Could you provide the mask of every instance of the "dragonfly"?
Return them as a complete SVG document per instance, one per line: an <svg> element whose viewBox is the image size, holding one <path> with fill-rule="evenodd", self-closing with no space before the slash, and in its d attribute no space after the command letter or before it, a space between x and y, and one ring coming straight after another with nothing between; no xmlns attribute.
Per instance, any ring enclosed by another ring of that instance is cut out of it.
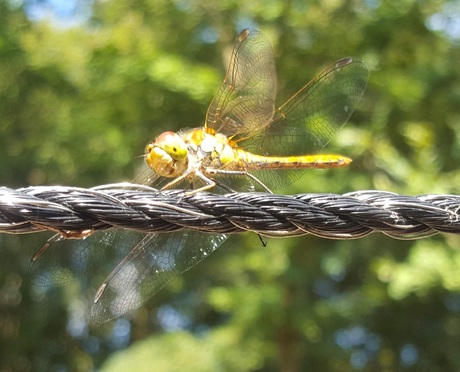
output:
<svg viewBox="0 0 460 372"><path fill-rule="evenodd" d="M276 110L275 105L277 86L274 55L270 42L261 31L246 28L236 39L225 78L209 107L202 127L175 132L165 131L145 147L145 162L151 170L146 182L161 189L182 188L188 189L184 199L198 192L218 189L230 191L245 189L270 192L298 179L310 168L331 168L348 166L352 159L342 155L322 154L322 150L350 118L366 87L369 74L366 64L359 59L351 57L342 58L321 72ZM63 233L58 233L47 241L32 258L30 269L36 284L46 286L65 283L78 277L85 278L90 274L107 272L106 263L112 265L111 270L95 294L91 312L95 322L106 322L137 308L172 280L200 262L217 249L228 237L224 234L209 234L198 231L179 231L171 233L144 233L116 230L86 234L81 240L68 239ZM201 218L199 211L194 213L196 218ZM157 190L143 185L146 190ZM120 192L127 186L121 185Z"/></svg>

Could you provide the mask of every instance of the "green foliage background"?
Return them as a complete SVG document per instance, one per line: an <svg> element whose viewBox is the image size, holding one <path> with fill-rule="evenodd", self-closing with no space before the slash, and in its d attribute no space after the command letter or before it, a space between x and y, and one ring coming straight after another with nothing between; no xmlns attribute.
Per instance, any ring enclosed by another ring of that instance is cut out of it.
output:
<svg viewBox="0 0 460 372"><path fill-rule="evenodd" d="M208 105L221 82L234 38L243 27L252 26L262 29L272 41L277 58L280 103L310 79L321 67L350 54L365 60L371 71L369 86L354 116L330 145L331 150L354 158L350 169L311 172L282 193L313 192L344 192L375 188L409 195L459 192L460 130L460 5L454 0L303 1L299 0L240 1L156 0L74 2L91 10L88 18L72 25L68 19L29 20L26 12L35 1L0 0L0 185L10 187L57 184L87 187L132 179L141 170L144 145L162 131L202 125ZM315 371L387 370L446 371L460 369L460 238L441 235L417 241L396 241L380 234L353 241L330 241L314 237L270 240L264 249L254 234L231 236L217 252L148 301L139 311L103 326L92 323L87 308L98 282L93 278L64 287L43 290L32 286L26 275L30 257L50 235L0 236L0 371L172 370Z"/></svg>

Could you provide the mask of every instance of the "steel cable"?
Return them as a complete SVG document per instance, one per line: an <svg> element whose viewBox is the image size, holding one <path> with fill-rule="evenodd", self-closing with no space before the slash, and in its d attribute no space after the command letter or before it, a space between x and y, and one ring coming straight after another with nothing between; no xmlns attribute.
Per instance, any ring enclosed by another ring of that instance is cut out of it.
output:
<svg viewBox="0 0 460 372"><path fill-rule="evenodd" d="M21 234L47 230L60 232L65 236L79 238L83 233L111 228L127 229L143 232L169 232L186 229L215 233L236 233L244 231L252 231L264 236L284 237L301 235L309 233L326 238L341 239L355 239L378 231L398 239L411 239L428 236L438 232L460 233L459 217L460 197L453 195L431 195L409 196L374 190L352 192L345 195L321 193L291 195L287 196L265 193L231 193L223 195L206 192L190 194L182 190L165 190L160 192L145 186L123 183L100 186L89 189L60 186L42 186L17 189L0 188L0 232Z"/></svg>

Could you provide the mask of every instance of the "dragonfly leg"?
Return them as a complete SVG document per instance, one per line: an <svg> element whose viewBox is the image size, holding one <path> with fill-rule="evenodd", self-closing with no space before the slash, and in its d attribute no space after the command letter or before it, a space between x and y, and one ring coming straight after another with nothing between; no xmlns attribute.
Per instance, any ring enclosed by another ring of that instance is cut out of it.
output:
<svg viewBox="0 0 460 372"><path fill-rule="evenodd" d="M192 173L206 183L205 184L205 185L196 189L194 189L185 193L185 196L189 196L194 194L198 192L205 191L211 189L216 186L216 182L210 178L206 176L201 172L195 169L196 170L190 171L189 171L176 178L161 188L161 190L169 189L171 188L175 185L187 178L189 178L190 174Z"/></svg>
<svg viewBox="0 0 460 372"><path fill-rule="evenodd" d="M92 229L87 229L78 231L66 230L62 230L58 228L51 227L37 222L32 222L33 225L43 230L47 230L52 231L60 235L64 238L69 239L81 239L89 236L95 231Z"/></svg>
<svg viewBox="0 0 460 372"><path fill-rule="evenodd" d="M227 191L231 193L236 193L237 191L222 183L216 180L212 180L216 183L216 185Z"/></svg>
<svg viewBox="0 0 460 372"><path fill-rule="evenodd" d="M250 173L246 171L231 170L219 169L211 168L207 168L205 172L211 175L219 175L240 176L244 176L249 178L258 184L267 192L272 194L273 192L261 181L256 177Z"/></svg>
<svg viewBox="0 0 460 372"><path fill-rule="evenodd" d="M195 194L195 193L208 190L216 186L216 182L210 178L206 177L204 174L197 170L195 170L195 175L205 182L206 183L205 185L201 187L188 192L184 195L189 196Z"/></svg>
<svg viewBox="0 0 460 372"><path fill-rule="evenodd" d="M54 235L46 241L34 255L32 258L32 262L34 262L38 261L50 246L56 242L60 241L61 240L65 238L60 233Z"/></svg>
<svg viewBox="0 0 460 372"><path fill-rule="evenodd" d="M171 189L172 187L185 179L190 175L190 171L188 171L181 175L182 176L177 177L167 184L160 189L162 190Z"/></svg>

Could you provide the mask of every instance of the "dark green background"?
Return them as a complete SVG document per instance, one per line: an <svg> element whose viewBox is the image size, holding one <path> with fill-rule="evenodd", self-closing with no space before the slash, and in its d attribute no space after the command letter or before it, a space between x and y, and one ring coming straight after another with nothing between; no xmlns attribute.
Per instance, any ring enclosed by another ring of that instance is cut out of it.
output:
<svg viewBox="0 0 460 372"><path fill-rule="evenodd" d="M313 192L346 192L367 189L378 189L407 194L459 193L460 127L460 5L455 1L430 0L374 1L302 1L298 0L242 1L149 0L77 2L76 15L88 14L73 25L76 17L31 21L29 16L35 1L0 0L0 186L14 187L57 184L87 187L132 179L142 167L144 145L162 131L202 125L208 106L224 75L227 60L234 38L243 27L252 26L262 29L274 44L278 72L280 104L324 66L349 54L365 60L371 71L369 86L353 117L327 148L355 159L349 170L311 171L282 193ZM25 236L0 235L0 371L84 371L94 369L106 371L149 370L168 371L296 371L376 371L452 371L460 369L460 240L457 236L440 235L416 241L398 241L380 234L353 241L331 241L313 237L272 240L263 249L256 235L249 233L230 237L218 251L125 318L101 326L92 322L87 307L100 281L88 281L46 290L32 286L26 272L31 256L50 235L44 233Z"/></svg>

